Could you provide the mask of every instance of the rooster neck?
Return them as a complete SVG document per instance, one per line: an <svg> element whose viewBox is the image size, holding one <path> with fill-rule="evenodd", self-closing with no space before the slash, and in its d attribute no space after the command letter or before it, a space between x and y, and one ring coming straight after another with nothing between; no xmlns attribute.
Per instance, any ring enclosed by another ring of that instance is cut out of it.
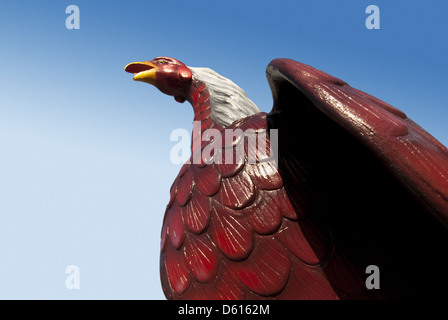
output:
<svg viewBox="0 0 448 320"><path fill-rule="evenodd" d="M203 81L197 80L192 83L190 90L188 101L190 102L193 108L194 112L194 120L205 124L204 130L215 127L218 129L222 129L222 125L214 121L211 115L210 92L208 89L206 84Z"/></svg>
<svg viewBox="0 0 448 320"><path fill-rule="evenodd" d="M192 143L191 147L193 153L194 149L200 148L203 142L202 137L203 132L209 129L216 129L220 131L224 129L224 127L213 119L211 115L210 93L207 86L204 82L199 80L195 80L192 84L190 90L188 100L191 104L193 108L194 112L194 122L192 136Z"/></svg>

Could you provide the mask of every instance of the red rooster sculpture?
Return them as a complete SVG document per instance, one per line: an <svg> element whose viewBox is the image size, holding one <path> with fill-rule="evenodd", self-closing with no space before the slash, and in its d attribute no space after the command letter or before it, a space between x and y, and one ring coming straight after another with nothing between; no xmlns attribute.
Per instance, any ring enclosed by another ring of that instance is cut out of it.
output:
<svg viewBox="0 0 448 320"><path fill-rule="evenodd" d="M124 69L134 75L134 80L150 83L179 102L189 101L193 107L195 124L193 132L191 159L184 164L172 186L162 228L160 268L162 286L167 299L396 299L438 296L440 290L447 288L448 202L448 150L401 111L382 101L350 86L343 81L311 67L289 59L274 59L267 68L267 78L272 91L274 103L272 111L267 114L260 111L241 89L229 80L206 68L192 68L173 58L160 57L150 61L130 63ZM368 286L368 266L377 267L379 284L374 288ZM267 152L260 152L249 143L254 137L264 142ZM229 130L243 135L225 136Z"/></svg>

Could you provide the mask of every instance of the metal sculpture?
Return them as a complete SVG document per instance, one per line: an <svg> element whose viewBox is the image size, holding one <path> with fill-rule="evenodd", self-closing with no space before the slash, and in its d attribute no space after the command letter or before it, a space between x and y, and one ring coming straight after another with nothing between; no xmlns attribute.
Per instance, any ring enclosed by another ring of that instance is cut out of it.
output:
<svg viewBox="0 0 448 320"><path fill-rule="evenodd" d="M274 104L271 113L262 113L238 86L209 69L189 67L174 58L160 57L150 61L131 63L125 67L126 72L134 73L134 80L150 83L179 102L188 101L193 107L196 127L193 131L191 159L183 166L173 184L162 227L160 267L162 286L168 299L387 299L437 296L438 292L447 285L448 203L448 150L399 110L376 98L352 87L343 81L311 67L289 59L274 59L267 68L267 78L271 88ZM379 288L370 288L366 283L368 266L376 266L382 276ZM261 151L249 141L264 141L265 153Z"/></svg>

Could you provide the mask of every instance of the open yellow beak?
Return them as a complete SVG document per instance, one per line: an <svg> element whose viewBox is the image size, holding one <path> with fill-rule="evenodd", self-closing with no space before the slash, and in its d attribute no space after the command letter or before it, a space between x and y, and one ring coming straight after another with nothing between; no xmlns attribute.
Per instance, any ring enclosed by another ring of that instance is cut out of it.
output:
<svg viewBox="0 0 448 320"><path fill-rule="evenodd" d="M156 73L158 69L153 63L146 61L142 62L132 62L125 66L125 71L130 73L134 73L134 75L133 79L137 81L145 82L150 84L155 85L156 81Z"/></svg>

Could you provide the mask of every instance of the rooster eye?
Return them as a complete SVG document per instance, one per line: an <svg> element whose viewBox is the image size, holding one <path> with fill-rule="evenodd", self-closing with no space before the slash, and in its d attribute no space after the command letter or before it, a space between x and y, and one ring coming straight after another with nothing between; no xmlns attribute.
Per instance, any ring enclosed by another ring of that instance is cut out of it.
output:
<svg viewBox="0 0 448 320"><path fill-rule="evenodd" d="M164 64L168 62L165 60L159 60L158 59L157 64Z"/></svg>

